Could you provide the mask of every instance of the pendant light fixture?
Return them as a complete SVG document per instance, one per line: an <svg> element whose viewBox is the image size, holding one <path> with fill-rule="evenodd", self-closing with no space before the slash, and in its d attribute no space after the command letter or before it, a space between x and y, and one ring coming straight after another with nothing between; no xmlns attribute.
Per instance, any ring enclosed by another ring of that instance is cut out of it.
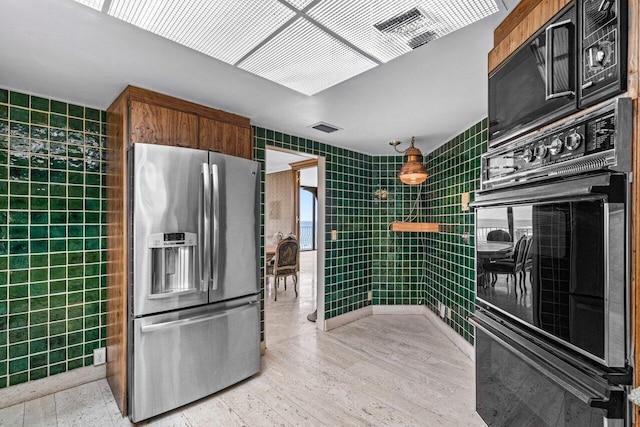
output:
<svg viewBox="0 0 640 427"><path fill-rule="evenodd" d="M428 176L425 166L422 163L422 154L420 150L414 147L415 137L412 137L410 147L404 151L397 150L397 146L402 143L399 141L392 141L388 143L393 146L396 151L403 154L407 157L407 161L401 168L398 174L400 181L408 185L418 185L425 181Z"/></svg>

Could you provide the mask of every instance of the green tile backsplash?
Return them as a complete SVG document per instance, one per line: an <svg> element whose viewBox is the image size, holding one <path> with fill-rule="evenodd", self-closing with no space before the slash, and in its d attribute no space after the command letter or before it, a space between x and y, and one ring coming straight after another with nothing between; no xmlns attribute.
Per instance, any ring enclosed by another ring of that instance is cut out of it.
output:
<svg viewBox="0 0 640 427"><path fill-rule="evenodd" d="M423 299L424 280L423 276L425 239L424 233L393 232L388 229L393 221L421 221L424 211L421 202L425 200L425 184L413 186L403 184L397 177L398 172L405 161L405 157L401 155L372 157L372 208L370 220L372 228L371 250L373 305L419 305Z"/></svg>
<svg viewBox="0 0 640 427"><path fill-rule="evenodd" d="M0 89L0 387L21 383L92 364L92 349L105 346L105 195L104 178L105 112L17 92Z"/></svg>
<svg viewBox="0 0 640 427"><path fill-rule="evenodd" d="M473 343L473 328L468 321L468 317L473 314L475 301L475 248L474 244L475 218L473 210L463 211L461 207L461 194L469 191L473 200L475 191L479 188L480 170L480 156L487 150L487 120L485 119L461 133L425 157L425 164L430 175L426 182L426 192L424 216L426 221L440 223L440 233L426 233L425 263L426 285L424 291L425 304L437 313L438 302L442 302L452 309L452 318L445 321L469 342ZM469 244L462 238L466 234L470 236Z"/></svg>

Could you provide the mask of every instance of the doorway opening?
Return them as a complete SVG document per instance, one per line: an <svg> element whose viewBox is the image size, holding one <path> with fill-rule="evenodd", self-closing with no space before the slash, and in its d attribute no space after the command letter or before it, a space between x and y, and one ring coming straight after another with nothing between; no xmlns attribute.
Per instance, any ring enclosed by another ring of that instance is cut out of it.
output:
<svg viewBox="0 0 640 427"><path fill-rule="evenodd" d="M323 330L324 320L324 269L317 266L324 266L324 235L321 231L324 227L324 175L324 158L298 152L287 151L267 146L265 164L265 216L264 237L267 263L271 263L271 268L264 267L272 272L279 240L291 236L297 240L299 248L299 257L297 277L297 297L295 293L295 282L292 276L276 278L268 274L265 278L265 341L267 345L319 328ZM315 323L306 318L317 318Z"/></svg>

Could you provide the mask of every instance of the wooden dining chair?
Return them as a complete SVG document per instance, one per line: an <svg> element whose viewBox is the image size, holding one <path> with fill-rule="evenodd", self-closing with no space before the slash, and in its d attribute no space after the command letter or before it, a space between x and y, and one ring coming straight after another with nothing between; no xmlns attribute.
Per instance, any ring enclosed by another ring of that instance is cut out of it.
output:
<svg viewBox="0 0 640 427"><path fill-rule="evenodd" d="M273 277L273 280L275 296L274 301L277 301L277 295L279 280L284 277L285 292L287 288L286 277L293 276L295 295L298 296L297 286L299 267L299 243L295 236L289 235L277 243L275 255L267 265L266 277Z"/></svg>

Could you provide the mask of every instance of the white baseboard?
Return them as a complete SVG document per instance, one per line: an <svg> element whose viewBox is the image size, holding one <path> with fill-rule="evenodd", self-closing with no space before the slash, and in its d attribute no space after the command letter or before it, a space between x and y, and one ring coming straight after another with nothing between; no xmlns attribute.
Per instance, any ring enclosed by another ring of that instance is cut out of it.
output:
<svg viewBox="0 0 640 427"><path fill-rule="evenodd" d="M423 313L423 305L373 305L373 315L394 315L399 314L422 315Z"/></svg>
<svg viewBox="0 0 640 427"><path fill-rule="evenodd" d="M328 331L339 327L352 322L372 315L373 312L372 305L350 312L325 320L324 325L324 331Z"/></svg>
<svg viewBox="0 0 640 427"><path fill-rule="evenodd" d="M103 365L83 367L59 374L36 380L0 389L0 409L41 397L74 387L106 377L106 364Z"/></svg>
<svg viewBox="0 0 640 427"><path fill-rule="evenodd" d="M474 362L475 356L474 346L467 341L457 333L448 325L435 313L426 306L420 306L425 317L428 319L442 332L466 355Z"/></svg>

